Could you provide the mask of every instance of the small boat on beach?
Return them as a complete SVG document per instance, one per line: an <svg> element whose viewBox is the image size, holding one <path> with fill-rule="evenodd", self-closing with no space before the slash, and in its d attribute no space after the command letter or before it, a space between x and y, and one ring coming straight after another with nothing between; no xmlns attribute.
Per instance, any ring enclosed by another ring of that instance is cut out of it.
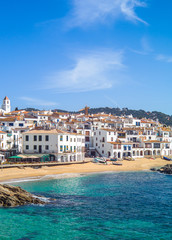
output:
<svg viewBox="0 0 172 240"><path fill-rule="evenodd" d="M164 156L163 157L164 160L172 161L172 159L170 158L168 158Z"/></svg>
<svg viewBox="0 0 172 240"><path fill-rule="evenodd" d="M115 162L119 159L116 158L111 158L110 161Z"/></svg>
<svg viewBox="0 0 172 240"><path fill-rule="evenodd" d="M111 164L116 165L122 166L123 165L122 162L114 162Z"/></svg>
<svg viewBox="0 0 172 240"><path fill-rule="evenodd" d="M95 157L93 161L95 163L100 163L107 164L107 162L105 158Z"/></svg>

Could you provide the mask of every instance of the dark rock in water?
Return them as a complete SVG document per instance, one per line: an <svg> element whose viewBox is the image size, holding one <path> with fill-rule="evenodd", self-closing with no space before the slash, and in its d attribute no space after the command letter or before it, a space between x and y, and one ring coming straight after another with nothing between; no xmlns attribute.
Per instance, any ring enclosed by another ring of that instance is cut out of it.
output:
<svg viewBox="0 0 172 240"><path fill-rule="evenodd" d="M172 164L169 164L165 165L166 166L159 168L161 169L156 170L159 171L161 173L168 174L172 175Z"/></svg>
<svg viewBox="0 0 172 240"><path fill-rule="evenodd" d="M149 170L153 171L157 171L157 169L156 168L152 168Z"/></svg>
<svg viewBox="0 0 172 240"><path fill-rule="evenodd" d="M12 207L24 205L29 204L45 204L45 202L36 197L35 197L31 194L19 187L12 186L4 184L2 186L0 183L0 207Z"/></svg>

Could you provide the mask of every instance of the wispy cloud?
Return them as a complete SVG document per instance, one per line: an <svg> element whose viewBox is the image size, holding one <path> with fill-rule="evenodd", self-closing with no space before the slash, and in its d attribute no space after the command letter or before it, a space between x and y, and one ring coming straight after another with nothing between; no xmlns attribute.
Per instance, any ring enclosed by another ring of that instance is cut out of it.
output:
<svg viewBox="0 0 172 240"><path fill-rule="evenodd" d="M137 16L135 9L138 7L145 7L146 5L145 1L143 0L91 0L73 0L73 7L72 16L70 19L70 26L73 27L79 26L80 27L86 26L96 22L105 22L109 19L111 19L115 20L118 18L124 17L126 19L133 22L141 22L147 25L147 22Z"/></svg>
<svg viewBox="0 0 172 240"><path fill-rule="evenodd" d="M27 97L21 97L18 99L20 99L28 103L29 104L33 104L37 106L50 106L59 105L57 103L44 100L40 99L33 98Z"/></svg>
<svg viewBox="0 0 172 240"><path fill-rule="evenodd" d="M137 54L142 55L148 55L154 51L151 46L149 42L147 37L142 37L140 42L141 44L141 48L139 50L133 49L128 49L131 51Z"/></svg>
<svg viewBox="0 0 172 240"><path fill-rule="evenodd" d="M168 63L172 63L172 56L162 55L164 54L160 54L156 55L155 59L159 61L167 62Z"/></svg>
<svg viewBox="0 0 172 240"><path fill-rule="evenodd" d="M47 81L46 88L53 89L59 92L81 92L97 90L111 88L115 84L117 84L120 80L120 74L124 66L122 62L123 58L123 51L118 52L107 50L100 50L102 51L91 52L85 55L79 56L74 59L74 63L72 67L58 72L53 73L51 76L47 77Z"/></svg>
<svg viewBox="0 0 172 240"><path fill-rule="evenodd" d="M141 44L143 51L149 53L153 51L153 50L147 37L143 37L141 40Z"/></svg>

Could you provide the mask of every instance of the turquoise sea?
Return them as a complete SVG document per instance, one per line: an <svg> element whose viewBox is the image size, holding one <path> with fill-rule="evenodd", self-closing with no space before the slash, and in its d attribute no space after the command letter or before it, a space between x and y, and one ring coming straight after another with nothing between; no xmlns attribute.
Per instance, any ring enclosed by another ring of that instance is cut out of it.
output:
<svg viewBox="0 0 172 240"><path fill-rule="evenodd" d="M10 239L27 240L31 239L38 240L42 239L51 240L109 240L135 240L139 239L152 240L172 240L172 176L151 172L129 172L127 173L106 173L81 176L72 178L44 180L13 183L13 185L17 185L35 194L39 194L48 198L55 198L55 201L43 206L39 206L33 205L7 209L0 209L0 240Z"/></svg>

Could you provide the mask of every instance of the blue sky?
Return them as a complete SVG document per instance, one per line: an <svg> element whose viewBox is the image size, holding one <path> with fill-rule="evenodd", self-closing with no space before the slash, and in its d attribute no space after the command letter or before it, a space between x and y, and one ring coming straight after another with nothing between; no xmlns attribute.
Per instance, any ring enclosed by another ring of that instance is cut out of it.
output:
<svg viewBox="0 0 172 240"><path fill-rule="evenodd" d="M0 94L2 100L6 94L11 100L13 108L35 107L42 109L49 109L56 108L70 110L78 110L87 104L91 107L127 107L133 109L143 109L149 111L156 110L172 114L170 105L172 98L171 92L172 84L172 20L171 13L172 1L148 0L50 0L7 0L0 2L0 79L1 83Z"/></svg>

